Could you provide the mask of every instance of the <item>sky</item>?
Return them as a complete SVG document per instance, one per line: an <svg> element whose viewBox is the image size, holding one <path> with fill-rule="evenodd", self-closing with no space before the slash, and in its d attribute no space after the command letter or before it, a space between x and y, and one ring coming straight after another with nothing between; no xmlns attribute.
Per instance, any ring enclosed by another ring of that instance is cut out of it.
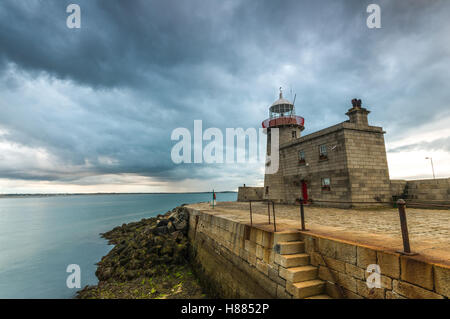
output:
<svg viewBox="0 0 450 319"><path fill-rule="evenodd" d="M236 190L241 184L262 186L264 163L173 163L170 152L177 141L170 140L175 128L186 128L192 132L194 120L202 120L203 128L258 128L268 115L268 107L277 99L280 86L284 88L285 97L292 100L294 93L297 113L305 118L305 135L348 119L345 113L351 106L351 98L360 98L364 107L370 109L369 124L384 127L390 179L432 178L431 162L424 158L432 156L436 177L450 177L450 2L433 0L387 1L354 1L176 0L43 1L33 0L22 1L2 0L0 4L0 193L147 192L168 192ZM68 28L66 8L72 2L81 7L81 28ZM367 28L367 5L377 3L381 9L381 28Z"/></svg>

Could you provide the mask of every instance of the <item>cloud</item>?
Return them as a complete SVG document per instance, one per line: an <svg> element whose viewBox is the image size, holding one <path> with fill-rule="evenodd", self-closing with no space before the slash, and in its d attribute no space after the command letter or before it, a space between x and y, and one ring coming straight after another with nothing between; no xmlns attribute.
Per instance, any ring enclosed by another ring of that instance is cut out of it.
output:
<svg viewBox="0 0 450 319"><path fill-rule="evenodd" d="M211 188L218 183L225 189L234 189L240 184L261 183L263 164L254 166L218 165L175 165L170 161L171 131L178 127L192 128L194 119L203 119L204 128L257 127L267 116L268 106L276 99L278 86L283 86L287 97L292 98L290 90L297 94L296 109L306 120L305 134L345 120L352 97L360 97L371 112L369 121L386 129L389 150L402 146L391 142L416 134L437 120L449 116L450 46L448 41L450 5L444 1L379 2L382 10L382 29L375 30L366 28L366 7L371 1L319 2L289 0L284 2L231 0L227 1L118 1L77 1L81 8L82 29L67 29L65 10L70 1L5 1L0 3L0 133L0 144L4 151L1 155L0 178L11 180L38 181L66 184L87 183L105 185L112 175L127 176L126 184L142 177L152 189L167 182L165 189L176 189L178 183L203 179L202 186ZM38 153L46 154L45 161L35 160ZM435 149L449 151L444 144Z"/></svg>
<svg viewBox="0 0 450 319"><path fill-rule="evenodd" d="M388 150L388 152L395 153L417 150L434 151L445 151L450 153L450 135L449 137L441 138L431 141L423 141L418 143L410 144L398 147L391 149Z"/></svg>

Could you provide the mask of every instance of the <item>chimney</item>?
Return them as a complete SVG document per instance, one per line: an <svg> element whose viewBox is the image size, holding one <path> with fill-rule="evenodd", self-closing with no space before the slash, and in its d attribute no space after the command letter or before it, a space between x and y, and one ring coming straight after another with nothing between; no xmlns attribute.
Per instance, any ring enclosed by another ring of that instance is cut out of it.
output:
<svg viewBox="0 0 450 319"><path fill-rule="evenodd" d="M361 100L356 98L352 100L352 108L348 110L349 111L345 114L349 116L349 121L350 123L354 123L358 125L361 125L368 126L368 114L371 112L366 109L361 107Z"/></svg>

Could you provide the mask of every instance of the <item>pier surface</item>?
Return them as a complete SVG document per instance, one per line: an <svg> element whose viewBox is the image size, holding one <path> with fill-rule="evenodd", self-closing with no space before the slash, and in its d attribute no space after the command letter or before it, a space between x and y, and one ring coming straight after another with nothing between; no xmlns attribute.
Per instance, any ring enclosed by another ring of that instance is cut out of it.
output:
<svg viewBox="0 0 450 319"><path fill-rule="evenodd" d="M394 208L360 209L347 209L316 207L305 206L305 220L308 233L323 237L395 252L403 250L398 210ZM419 254L418 258L437 264L450 265L450 210L419 209L407 207L406 211L410 241L412 251ZM249 202L219 202L213 209L209 203L190 204L189 207L243 223L250 224ZM300 219L299 206L275 204L275 211L277 231L292 230L300 230ZM271 224L268 223L267 204L255 201L252 205L253 219L253 226L268 231L273 231L273 218L271 209Z"/></svg>

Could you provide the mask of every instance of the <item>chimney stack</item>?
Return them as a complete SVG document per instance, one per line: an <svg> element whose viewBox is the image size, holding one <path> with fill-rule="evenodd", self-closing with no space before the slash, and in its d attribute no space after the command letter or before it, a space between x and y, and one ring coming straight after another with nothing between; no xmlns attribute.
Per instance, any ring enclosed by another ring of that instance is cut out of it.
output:
<svg viewBox="0 0 450 319"><path fill-rule="evenodd" d="M368 126L368 114L371 112L366 109L361 107L361 100L359 99L354 98L351 102L352 102L352 108L348 110L349 111L345 114L349 116L349 121L350 123L354 123L358 125L361 125Z"/></svg>

